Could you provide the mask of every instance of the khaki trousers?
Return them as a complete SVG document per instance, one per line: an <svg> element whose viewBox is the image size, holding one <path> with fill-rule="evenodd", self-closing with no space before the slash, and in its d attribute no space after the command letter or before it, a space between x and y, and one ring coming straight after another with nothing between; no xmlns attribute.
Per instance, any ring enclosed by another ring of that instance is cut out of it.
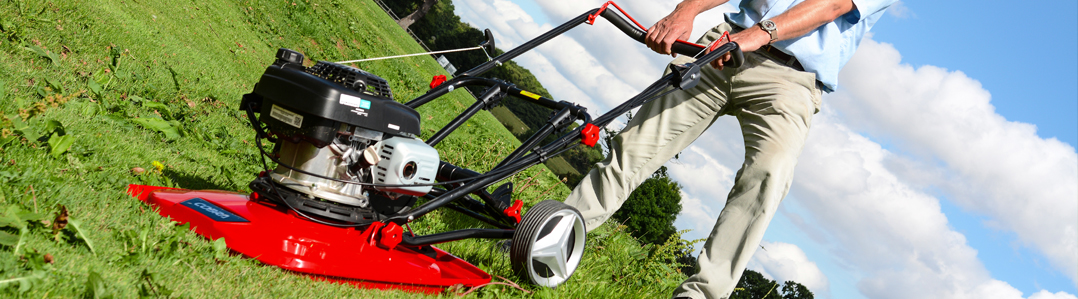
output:
<svg viewBox="0 0 1078 299"><path fill-rule="evenodd" d="M796 162L808 133L812 115L819 109L821 93L813 73L800 71L771 60L766 53L748 52L743 66L739 69L727 68L721 72L708 66L703 66L701 82L693 89L675 92L644 105L623 130L614 138L610 156L588 174L564 202L580 210L589 230L605 222L622 204L631 192L661 166L693 142L722 114L735 116L739 121L745 144L745 161L736 176L734 185L698 259L699 273L693 275L677 288L673 295L695 298L726 298L732 292L743 271L762 239L763 235L779 204L789 190ZM725 23L710 30L698 43L707 44L732 27ZM693 58L681 56L671 63L688 63Z"/></svg>

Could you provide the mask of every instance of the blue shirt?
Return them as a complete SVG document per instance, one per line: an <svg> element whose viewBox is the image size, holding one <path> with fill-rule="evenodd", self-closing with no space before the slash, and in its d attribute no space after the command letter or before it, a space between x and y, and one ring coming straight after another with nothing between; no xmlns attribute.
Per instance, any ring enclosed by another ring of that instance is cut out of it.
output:
<svg viewBox="0 0 1078 299"><path fill-rule="evenodd" d="M825 91L830 92L837 88L839 70L851 59L863 37L882 15L886 8L897 0L853 0L856 8L831 22L822 26L802 37L774 42L772 46L797 58L806 71L815 73L818 80L824 85ZM773 18L805 0L743 0L740 4L740 12L726 15L731 22L743 28L749 28L756 25L761 20Z"/></svg>

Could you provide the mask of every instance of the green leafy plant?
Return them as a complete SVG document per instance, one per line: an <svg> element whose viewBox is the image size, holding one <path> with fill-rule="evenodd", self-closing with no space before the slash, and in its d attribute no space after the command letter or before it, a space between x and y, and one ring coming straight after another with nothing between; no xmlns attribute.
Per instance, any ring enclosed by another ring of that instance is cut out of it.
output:
<svg viewBox="0 0 1078 299"><path fill-rule="evenodd" d="M49 146L50 150L49 152L51 156L58 157L69 150L75 141L75 137L66 134L62 135L61 134L53 132L47 142Z"/></svg>
<svg viewBox="0 0 1078 299"><path fill-rule="evenodd" d="M11 41L21 41L25 33L21 26L18 25L10 20L5 20L0 23L0 31L2 31L7 39Z"/></svg>
<svg viewBox="0 0 1078 299"><path fill-rule="evenodd" d="M149 227L142 227L141 229L135 230L129 230L118 232L117 238L123 245L123 251L113 259L113 261L128 264L141 264L144 259L151 258L155 252L154 248L157 240L151 238Z"/></svg>
<svg viewBox="0 0 1078 299"><path fill-rule="evenodd" d="M145 298L150 297L168 297L174 292L159 281L157 273L151 273L148 269L144 269L140 275L138 283L139 287L139 297Z"/></svg>
<svg viewBox="0 0 1078 299"><path fill-rule="evenodd" d="M36 285L41 284L47 272L41 271L36 271L24 276L0 280L0 288L5 288L14 285L19 285L18 292L20 293L24 293L32 289Z"/></svg>
<svg viewBox="0 0 1078 299"><path fill-rule="evenodd" d="M45 216L30 211L26 211L17 205L9 205L0 216L0 229L16 230L19 235L14 235L9 232L0 231L0 237L3 241L0 244L8 246L14 246L14 253L18 254L23 244L25 244L25 239L32 228L41 226L41 221Z"/></svg>
<svg viewBox="0 0 1078 299"><path fill-rule="evenodd" d="M181 135L180 130L176 128L179 126L178 122L165 120L160 118L149 117L135 118L129 120L147 129L153 130L164 134L167 140L174 140L182 136Z"/></svg>
<svg viewBox="0 0 1078 299"><path fill-rule="evenodd" d="M98 299L113 298L114 296L113 292L109 288L109 283L104 279L101 276L98 272L91 270L88 274L85 286L85 297Z"/></svg>
<svg viewBox="0 0 1078 299"><path fill-rule="evenodd" d="M34 249L26 248L27 241L32 235L32 231L45 227L44 215L24 210L17 205L8 205L0 215L0 244L11 249L11 253L17 257L19 268L18 275L12 275L7 279L0 280L0 289L18 285L18 293L26 292L37 286L42 285L48 273L54 270L53 265L53 256ZM15 230L19 231L17 235L10 233Z"/></svg>
<svg viewBox="0 0 1078 299"><path fill-rule="evenodd" d="M224 262L228 256L229 250L225 238L219 238L213 242L214 258L219 262Z"/></svg>
<svg viewBox="0 0 1078 299"><path fill-rule="evenodd" d="M124 250L112 258L113 262L129 265L142 264L154 259L165 259L172 263L177 263L186 258L194 259L202 253L194 250L186 250L191 244L183 240L190 229L190 223L182 225L172 225L170 229L157 234L150 226L144 226L136 230L130 230L118 233L117 238L122 242ZM216 253L209 254L206 250L202 252L215 257ZM214 243L214 252L218 246Z"/></svg>
<svg viewBox="0 0 1078 299"><path fill-rule="evenodd" d="M35 127L32 127L27 123L17 114L10 114L5 117L11 122L14 131L28 140L32 142L40 138L42 133Z"/></svg>
<svg viewBox="0 0 1078 299"><path fill-rule="evenodd" d="M72 218L68 218L68 225L78 238L80 240L87 246L91 253L96 254L96 251L92 241L87 235L85 231L83 224L79 220Z"/></svg>
<svg viewBox="0 0 1078 299"><path fill-rule="evenodd" d="M49 59L53 66L58 65L59 59L56 54L50 51L45 50L35 45L26 45L25 49L34 53L43 58Z"/></svg>
<svg viewBox="0 0 1078 299"><path fill-rule="evenodd" d="M104 88L101 84L96 81L92 79L88 80L87 81L87 87L94 95L101 96L104 89Z"/></svg>

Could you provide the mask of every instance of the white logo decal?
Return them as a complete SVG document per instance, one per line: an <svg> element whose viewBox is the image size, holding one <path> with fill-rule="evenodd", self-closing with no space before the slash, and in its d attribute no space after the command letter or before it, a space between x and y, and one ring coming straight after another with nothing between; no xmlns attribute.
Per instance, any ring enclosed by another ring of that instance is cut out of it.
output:
<svg viewBox="0 0 1078 299"><path fill-rule="evenodd" d="M360 107L362 99L361 98L342 93L339 98L339 102L341 105L345 105L353 107Z"/></svg>
<svg viewBox="0 0 1078 299"><path fill-rule="evenodd" d="M209 205L201 202L196 202L192 204L200 208L205 211L213 214L221 218L226 219L231 217L231 214L229 214Z"/></svg>

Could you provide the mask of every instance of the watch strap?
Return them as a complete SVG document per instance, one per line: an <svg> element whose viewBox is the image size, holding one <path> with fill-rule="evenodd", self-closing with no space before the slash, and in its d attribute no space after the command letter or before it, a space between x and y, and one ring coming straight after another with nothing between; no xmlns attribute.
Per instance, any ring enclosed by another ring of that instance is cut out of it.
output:
<svg viewBox="0 0 1078 299"><path fill-rule="evenodd" d="M778 38L777 30L777 26L774 22L769 19L765 19L758 23L759 27L769 34L770 38L769 44L777 40Z"/></svg>

